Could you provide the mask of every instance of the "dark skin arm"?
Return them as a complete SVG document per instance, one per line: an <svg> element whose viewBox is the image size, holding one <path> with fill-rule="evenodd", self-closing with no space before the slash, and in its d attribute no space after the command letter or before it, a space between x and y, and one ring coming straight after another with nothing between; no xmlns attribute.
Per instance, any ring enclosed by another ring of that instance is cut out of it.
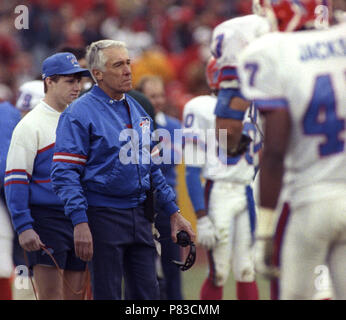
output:
<svg viewBox="0 0 346 320"><path fill-rule="evenodd" d="M197 219L202 218L202 217L207 215L207 213L205 209L200 209L202 210L198 210L196 213L196 215Z"/></svg>
<svg viewBox="0 0 346 320"><path fill-rule="evenodd" d="M216 117L216 136L219 140L219 129L227 129L227 149L231 154L231 150L236 148L238 146L242 133L243 128L243 124L241 120L237 120L233 119ZM239 110L245 112L251 103L244 99L237 97L233 97L230 102L230 108L234 110Z"/></svg>
<svg viewBox="0 0 346 320"><path fill-rule="evenodd" d="M289 114L286 109L280 109L275 111L265 112L265 122L264 145L260 166L260 205L263 207L275 209L277 204L281 189L284 171L284 160L291 130L291 122Z"/></svg>

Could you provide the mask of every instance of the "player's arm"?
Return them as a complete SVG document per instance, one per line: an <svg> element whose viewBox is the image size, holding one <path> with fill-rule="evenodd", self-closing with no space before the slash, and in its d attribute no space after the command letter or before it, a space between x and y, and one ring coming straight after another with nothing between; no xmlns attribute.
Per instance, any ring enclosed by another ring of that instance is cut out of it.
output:
<svg viewBox="0 0 346 320"><path fill-rule="evenodd" d="M238 69L242 87L242 92L247 98L255 101L256 105L264 116L264 145L262 157L260 164L260 203L258 221L256 228L255 257L255 266L258 271L265 275L272 276L278 274L278 270L271 265L272 240L274 233L277 218L277 214L275 210L281 188L284 169L284 158L287 146L288 139L290 132L290 121L288 109L288 102L285 97L284 86L281 85L282 77L280 66L278 44L270 35L253 43L241 54ZM271 44L276 42L275 47Z"/></svg>
<svg viewBox="0 0 346 320"><path fill-rule="evenodd" d="M197 219L206 215L204 200L204 189L201 182L201 173L206 161L206 146L205 142L206 138L201 119L201 115L195 109L195 100L193 100L185 105L183 116L183 141L184 153L183 151L185 166L185 179L188 192Z"/></svg>
<svg viewBox="0 0 346 320"><path fill-rule="evenodd" d="M240 86L237 68L237 57L243 49L245 40L242 41L238 40L242 37L238 29L229 25L230 21L226 21L215 28L213 33L211 45L211 51L217 62L217 66L219 70L218 78L219 88L217 103L215 110L216 120L216 134L222 148L226 150L231 157L237 155L236 151L242 136L243 126L243 121L245 113L250 104L240 92ZM226 130L227 139L227 145L223 146L223 139L220 139L220 134L223 134L221 129Z"/></svg>
<svg viewBox="0 0 346 320"><path fill-rule="evenodd" d="M190 199L196 215L197 219L201 218L206 215L204 200L204 188L201 182L201 173L202 169L200 167L186 166L185 171L185 179L188 192Z"/></svg>
<svg viewBox="0 0 346 320"><path fill-rule="evenodd" d="M245 99L240 90L240 85L237 70L237 68L233 66L224 66L220 71L219 77L220 87L217 98L217 102L215 110L216 120L216 136L222 148L227 150L227 153L231 156L235 156L246 151L247 150L238 150L243 136L244 139L243 130L243 122L246 110L250 107L251 102ZM223 146L220 136L222 129L226 130L227 138L227 146Z"/></svg>
<svg viewBox="0 0 346 320"><path fill-rule="evenodd" d="M264 117L264 145L261 163L262 179L269 179L275 169L275 176L270 182L270 186L261 181L261 206L273 209L275 208L281 184L277 179L279 179L279 167L278 162L283 160L284 152L286 147L287 131L289 132L289 121L288 102L285 96L285 92L284 87L281 83L283 75L281 72L280 57L277 35L267 35L250 44L243 52L239 58L238 74L240 79L242 92L247 99L255 101L257 107ZM271 168L275 163L276 167ZM275 46L271 45L276 42Z"/></svg>
<svg viewBox="0 0 346 320"><path fill-rule="evenodd" d="M276 209L283 181L284 169L284 160L289 138L291 127L290 117L287 109L277 109L265 113L264 142L264 146L260 164L259 178L260 190L260 206L258 212L258 222L256 227L255 256L255 267L258 272L267 277L271 278L279 276L279 271L277 267L272 265L273 244L274 245L273 239L276 226L276 222L278 218Z"/></svg>
<svg viewBox="0 0 346 320"><path fill-rule="evenodd" d="M219 142L223 141L220 137L222 130L226 130L227 139L226 140L228 145L223 148L227 150L228 155L237 155L240 142L242 138L243 126L243 115L247 109L250 105L250 102L237 96L229 99L224 105L221 98L218 98L218 105L215 111L216 117L216 135ZM237 111L240 117L234 117L234 112ZM232 111L230 115L228 111ZM221 91L219 94L223 94Z"/></svg>
<svg viewBox="0 0 346 320"><path fill-rule="evenodd" d="M275 209L277 205L282 184L284 169L284 160L287 148L291 127L291 123L289 111L285 108L275 110L266 112L265 117L264 147L260 164L260 205L266 208Z"/></svg>

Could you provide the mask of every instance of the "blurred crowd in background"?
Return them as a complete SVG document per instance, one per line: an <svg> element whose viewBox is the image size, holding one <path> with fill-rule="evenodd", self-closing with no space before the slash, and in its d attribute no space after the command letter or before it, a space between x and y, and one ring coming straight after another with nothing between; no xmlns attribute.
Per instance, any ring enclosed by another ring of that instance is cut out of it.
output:
<svg viewBox="0 0 346 320"><path fill-rule="evenodd" d="M209 49L212 30L218 24L232 17L251 13L251 0L95 0L0 0L0 101L7 100L15 103L20 85L29 80L41 79L41 64L43 60L63 47L85 47L95 40L107 39L126 41L133 64L133 83L135 87L142 75L152 74L160 76L164 79L168 98L167 113L181 119L182 109L185 103L194 96L207 93L209 90L205 81L205 64L210 55ZM16 30L14 21L18 16L13 9L19 5L26 5L29 10L29 29Z"/></svg>

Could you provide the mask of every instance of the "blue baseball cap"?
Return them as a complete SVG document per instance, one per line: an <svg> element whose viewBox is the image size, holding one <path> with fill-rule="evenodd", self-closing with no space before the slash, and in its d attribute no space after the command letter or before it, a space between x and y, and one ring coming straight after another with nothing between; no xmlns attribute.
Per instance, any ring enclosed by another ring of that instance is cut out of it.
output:
<svg viewBox="0 0 346 320"><path fill-rule="evenodd" d="M51 56L47 58L43 61L42 68L42 79L46 79L44 78L55 75L68 75L78 73L82 73L82 76L86 76L90 77L91 75L87 69L81 68L79 64L75 55L69 52L61 52L63 53L58 53Z"/></svg>

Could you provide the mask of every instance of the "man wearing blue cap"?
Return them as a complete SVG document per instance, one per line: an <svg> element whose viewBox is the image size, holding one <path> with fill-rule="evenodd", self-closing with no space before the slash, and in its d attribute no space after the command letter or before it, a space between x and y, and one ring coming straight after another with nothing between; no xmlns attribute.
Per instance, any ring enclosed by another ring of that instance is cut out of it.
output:
<svg viewBox="0 0 346 320"><path fill-rule="evenodd" d="M50 179L50 172L55 143L55 132L61 112L74 100L78 97L81 89L81 76L90 76L89 71L80 67L75 56L67 52L63 52L51 56L44 60L42 70L45 96L30 113L19 122L13 133L7 159L6 170L4 182L6 198L14 227L19 237L19 242L23 249L28 252L29 267L33 269L35 284L39 299L82 299L83 295L76 292L82 288L84 271L86 266L74 253L73 226L70 220L65 216L63 203L53 192ZM73 290L65 287L65 283L54 263L43 247L51 253L63 271L63 275Z"/></svg>

